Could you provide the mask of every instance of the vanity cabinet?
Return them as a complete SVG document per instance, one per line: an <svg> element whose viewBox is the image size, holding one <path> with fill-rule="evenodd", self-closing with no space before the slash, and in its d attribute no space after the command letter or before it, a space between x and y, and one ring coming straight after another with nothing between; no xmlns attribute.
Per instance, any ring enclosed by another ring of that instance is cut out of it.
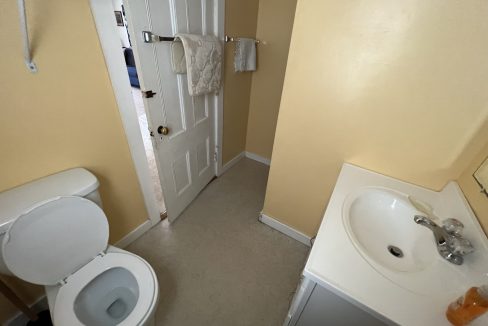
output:
<svg viewBox="0 0 488 326"><path fill-rule="evenodd" d="M289 312L283 326L354 326L358 325L365 326L374 326L395 325L397 324L384 320L384 317L376 316L366 311L328 289L304 277L299 286L291 304Z"/></svg>
<svg viewBox="0 0 488 326"><path fill-rule="evenodd" d="M422 188L344 163L333 191L309 256L302 272L303 278L292 303L284 326L349 326L388 325L417 326L451 326L445 314L448 305L472 286L485 284L488 267L488 240L457 183L452 180L439 192ZM476 249L474 253L469 255L461 267L443 259L436 250L433 233L417 224L414 218L418 211L408 198L418 199L444 219L457 217L464 225L464 234ZM473 321L469 326L488 325L488 313ZM397 255L400 249L403 256Z"/></svg>

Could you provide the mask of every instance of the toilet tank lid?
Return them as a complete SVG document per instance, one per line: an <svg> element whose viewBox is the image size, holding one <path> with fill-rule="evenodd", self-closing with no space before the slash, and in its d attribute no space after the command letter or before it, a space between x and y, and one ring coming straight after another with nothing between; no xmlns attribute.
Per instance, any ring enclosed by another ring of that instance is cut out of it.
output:
<svg viewBox="0 0 488 326"><path fill-rule="evenodd" d="M6 191L0 192L0 233L4 232L12 220L36 204L58 196L85 196L98 188L99 183L96 177L90 172L83 168L73 168L38 179L16 187Z"/></svg>

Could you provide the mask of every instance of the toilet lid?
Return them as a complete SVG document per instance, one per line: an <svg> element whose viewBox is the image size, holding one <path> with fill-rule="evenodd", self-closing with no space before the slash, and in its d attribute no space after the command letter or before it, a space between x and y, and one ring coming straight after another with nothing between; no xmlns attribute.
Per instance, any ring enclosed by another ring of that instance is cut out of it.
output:
<svg viewBox="0 0 488 326"><path fill-rule="evenodd" d="M90 261L107 247L109 231L107 219L101 208L94 203L81 197L66 196L68 197L57 197L38 204L15 219L9 228L3 240L2 247L5 264L10 271L19 278L32 283L44 285L54 285L71 274Z"/></svg>

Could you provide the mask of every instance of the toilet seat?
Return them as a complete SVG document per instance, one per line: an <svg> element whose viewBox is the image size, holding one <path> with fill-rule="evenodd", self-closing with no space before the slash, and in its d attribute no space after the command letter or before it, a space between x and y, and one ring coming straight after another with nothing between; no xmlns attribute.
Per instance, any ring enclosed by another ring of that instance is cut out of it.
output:
<svg viewBox="0 0 488 326"><path fill-rule="evenodd" d="M128 253L120 253L108 253L102 256L98 256L86 265L76 272L68 277L65 284L61 286L56 298L53 311L53 321L55 325L83 325L75 314L74 305L77 297L84 287L100 274L110 269L118 267L126 269L135 277L139 290L139 297L136 305L127 317L117 325L124 326L132 326L142 324L149 316L158 299L158 288L155 274L151 266L141 258L135 255Z"/></svg>
<svg viewBox="0 0 488 326"><path fill-rule="evenodd" d="M56 197L37 204L13 220L5 235L2 245L4 263L12 274L28 282L41 285L55 285L89 262L107 248L109 233L108 222L104 213L96 204L84 198L71 196Z"/></svg>
<svg viewBox="0 0 488 326"><path fill-rule="evenodd" d="M89 293L88 298L101 298L90 289L101 289L88 283L95 282L106 272L111 275L110 284L115 283L115 289L126 289L131 291L126 278L114 276L113 272L123 270L136 284L138 293L134 308L126 315L116 315L120 312L120 305L109 306L106 311L111 308L119 310L110 310L115 314L113 318L120 318L117 325L126 326L140 325L150 318L158 301L159 292L157 278L151 266L141 258L128 252L105 252L108 244L108 222L104 213L96 204L84 198L73 196L62 196L53 198L37 204L13 220L5 234L1 246L4 262L10 272L20 278L32 283L48 286L60 286L51 312L55 325L83 325L74 309L87 306L76 300L85 288ZM118 297L112 304L120 301L124 304L123 297Z"/></svg>

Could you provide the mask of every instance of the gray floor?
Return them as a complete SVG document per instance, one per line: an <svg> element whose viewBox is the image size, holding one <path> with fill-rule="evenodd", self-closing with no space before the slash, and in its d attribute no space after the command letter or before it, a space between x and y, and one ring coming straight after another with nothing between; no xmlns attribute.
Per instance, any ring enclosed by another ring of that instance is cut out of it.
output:
<svg viewBox="0 0 488 326"><path fill-rule="evenodd" d="M158 276L160 291L160 301L157 313L157 324L171 326L196 326L201 325L224 326L265 326L282 325L292 296L297 284L308 253L307 247L259 222L257 218L263 204L268 171L267 166L248 159L244 159L207 187L170 227L166 221L161 223L130 245L127 249L145 258L154 268Z"/></svg>

